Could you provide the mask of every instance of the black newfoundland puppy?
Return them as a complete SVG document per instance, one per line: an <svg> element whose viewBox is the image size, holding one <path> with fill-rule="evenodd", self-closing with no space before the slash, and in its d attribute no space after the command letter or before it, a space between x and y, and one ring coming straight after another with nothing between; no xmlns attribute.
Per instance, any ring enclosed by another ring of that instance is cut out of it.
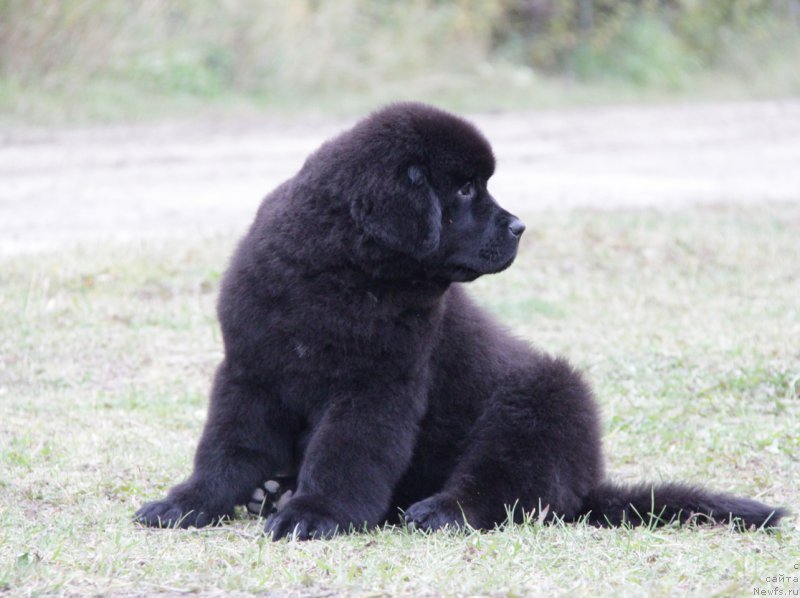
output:
<svg viewBox="0 0 800 598"><path fill-rule="evenodd" d="M461 283L504 270L514 261L524 224L500 207L486 189L496 164L489 143L471 124L446 112L421 104L401 103L375 113L312 153L298 174L265 198L249 231L239 245L222 284L218 311L226 354L216 373L206 425L196 453L193 474L161 500L145 504L135 518L148 526L204 526L233 515L235 506L247 503L254 488L277 476L292 476L292 493L268 519L266 529L276 539L291 535L304 539L380 524L403 513L408 525L428 530L465 524L485 529L534 511L541 517L614 525L688 520L699 515L719 523L734 519L744 526L775 526L785 512L751 500L677 484L621 487L605 482L597 410L589 387L565 360L548 356L509 335L468 298Z"/></svg>

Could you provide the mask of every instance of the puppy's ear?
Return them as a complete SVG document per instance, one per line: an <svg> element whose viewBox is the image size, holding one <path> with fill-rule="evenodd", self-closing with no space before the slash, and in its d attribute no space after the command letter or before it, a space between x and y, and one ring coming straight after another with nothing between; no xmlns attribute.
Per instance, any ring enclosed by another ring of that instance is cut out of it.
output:
<svg viewBox="0 0 800 598"><path fill-rule="evenodd" d="M393 181L385 181L380 191L367 197L362 197L361 206L354 206L356 220L367 234L386 247L422 260L437 250L439 246L442 216L440 202L425 173L424 166L413 165L402 171Z"/></svg>

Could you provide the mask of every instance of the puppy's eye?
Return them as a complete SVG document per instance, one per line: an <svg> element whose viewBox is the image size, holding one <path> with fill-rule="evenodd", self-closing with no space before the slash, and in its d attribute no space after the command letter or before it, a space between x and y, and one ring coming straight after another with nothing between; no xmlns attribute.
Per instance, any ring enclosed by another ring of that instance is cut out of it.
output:
<svg viewBox="0 0 800 598"><path fill-rule="evenodd" d="M464 200L471 200L474 194L474 185L470 182L468 182L459 189L457 193L459 197Z"/></svg>

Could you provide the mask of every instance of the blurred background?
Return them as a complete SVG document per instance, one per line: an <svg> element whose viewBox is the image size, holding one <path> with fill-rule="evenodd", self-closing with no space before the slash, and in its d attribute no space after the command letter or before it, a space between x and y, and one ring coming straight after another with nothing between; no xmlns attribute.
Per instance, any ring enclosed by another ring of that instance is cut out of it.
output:
<svg viewBox="0 0 800 598"><path fill-rule="evenodd" d="M432 101L460 110L508 109L675 97L708 98L743 98L785 96L800 93L800 0L417 0L197 0L190 2L163 0L0 0L0 110L4 119L62 123L185 115L187 109L231 113L274 111L351 115L391 99L414 98Z"/></svg>
<svg viewBox="0 0 800 598"><path fill-rule="evenodd" d="M77 240L242 230L262 196L299 169L306 155L327 138L386 101L424 100L473 117L493 144L499 163L492 190L507 208L519 212L552 207L680 206L699 202L800 201L800 0L259 0L59 0L0 0L0 254Z"/></svg>

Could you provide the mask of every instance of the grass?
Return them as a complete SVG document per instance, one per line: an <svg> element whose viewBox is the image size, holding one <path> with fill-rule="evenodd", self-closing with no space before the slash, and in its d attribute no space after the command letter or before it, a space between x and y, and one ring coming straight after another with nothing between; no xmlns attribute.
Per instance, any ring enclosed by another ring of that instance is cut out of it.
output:
<svg viewBox="0 0 800 598"><path fill-rule="evenodd" d="M352 117L385 103L413 100L437 104L457 112L467 112L562 108L566 106L591 106L630 103L657 103L674 100L686 101L755 100L795 97L800 93L800 77L791 60L782 58L765 65L759 72L746 76L721 70L693 75L682 87L647 86L620 79L598 79L587 81L538 73L530 69L501 63L482 63L470 71L434 71L375 79L371 85L363 89L321 88L299 93L292 87L270 89L269 93L246 93L228 89L210 96L179 90L153 88L126 77L97 77L77 85L50 88L37 82L27 83L0 78L0 128L26 126L82 126L112 123L147 122L185 119L189 114L195 119L244 119L265 115L294 118L299 115Z"/></svg>
<svg viewBox="0 0 800 598"><path fill-rule="evenodd" d="M15 595L199 593L205 595L272 593L290 596L367 595L754 595L754 588L798 591L800 584L787 577L800 575L800 525L791 517L777 533L736 533L726 528L598 530L583 526L509 526L489 533L423 534L394 529L313 543L270 543L260 534L261 522L243 517L228 526L198 531L151 531L130 524L132 511L186 475L204 417L209 378L222 353L213 307L220 274L235 238L214 238L73 247L63 251L4 258L0 272L0 591ZM799 509L800 441L800 205L749 208L720 206L679 211L560 212L530 214L519 260L508 272L473 283L473 293L520 335L552 351L565 354L589 373L602 406L609 472L618 480L687 479Z"/></svg>

